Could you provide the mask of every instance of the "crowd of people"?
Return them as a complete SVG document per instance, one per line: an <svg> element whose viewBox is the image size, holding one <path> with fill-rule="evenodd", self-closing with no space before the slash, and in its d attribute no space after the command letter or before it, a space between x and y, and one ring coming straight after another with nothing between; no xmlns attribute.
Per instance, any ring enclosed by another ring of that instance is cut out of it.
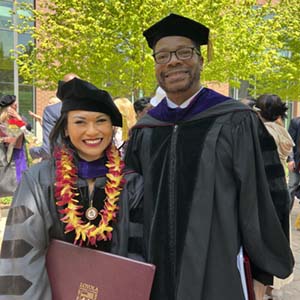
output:
<svg viewBox="0 0 300 300"><path fill-rule="evenodd" d="M52 293L45 263L47 251L52 238L150 263L156 267L150 300L262 300L272 296L272 289L277 289L293 280L294 257L290 246L291 236L290 212L299 188L299 160L300 118L293 119L288 132L284 126L287 108L278 95L266 94L252 100L236 101L202 85L200 80L204 62L200 47L209 44L209 28L194 20L171 13L144 31L143 35L153 53L154 65L158 86L154 97L143 97L133 103L124 97L113 98L108 92L97 87L73 73L66 74L57 87L57 103L46 106L43 117L30 113L43 127L43 144L30 149L31 158L43 160L29 168L16 161L23 149L18 143L23 133L13 137L5 130L0 131L1 154L7 162L8 149L12 149L16 172L16 182L0 255L0 299L12 300L19 296L24 300L35 299L52 300ZM6 129L11 122L19 128L26 126L16 110L12 113L8 110L16 99L8 94L0 99L0 124ZM288 165L289 181L287 186L285 169Z"/></svg>

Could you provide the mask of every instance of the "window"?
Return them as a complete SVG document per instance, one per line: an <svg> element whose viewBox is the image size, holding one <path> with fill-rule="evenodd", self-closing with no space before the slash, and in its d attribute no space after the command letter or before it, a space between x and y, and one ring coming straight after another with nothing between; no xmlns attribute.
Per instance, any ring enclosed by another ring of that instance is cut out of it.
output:
<svg viewBox="0 0 300 300"><path fill-rule="evenodd" d="M18 94L19 112L27 117L28 121L32 123L32 119L28 115L28 110L33 110L34 90L33 86L31 85L24 84L21 77L14 78L14 62L11 57L11 52L14 48L14 38L16 39L14 32L9 27L15 22L19 22L18 18L13 18L11 13L13 9L13 0L8 1L0 1L0 93L5 94ZM17 37L17 43L25 45L26 51L30 52L32 50L28 42L33 40L29 34L18 34ZM19 0L18 2L35 3L31 0ZM28 14L23 9L17 12L21 15ZM17 83L18 90L14 91Z"/></svg>
<svg viewBox="0 0 300 300"><path fill-rule="evenodd" d="M0 29L0 90L3 94L7 93L12 94L13 92L13 78L14 66L13 61L10 56L10 50L13 49L13 32L11 31Z"/></svg>
<svg viewBox="0 0 300 300"><path fill-rule="evenodd" d="M0 1L0 28L9 28L12 22L12 19L11 12L13 8L13 4L12 1L8 2L9 1Z"/></svg>

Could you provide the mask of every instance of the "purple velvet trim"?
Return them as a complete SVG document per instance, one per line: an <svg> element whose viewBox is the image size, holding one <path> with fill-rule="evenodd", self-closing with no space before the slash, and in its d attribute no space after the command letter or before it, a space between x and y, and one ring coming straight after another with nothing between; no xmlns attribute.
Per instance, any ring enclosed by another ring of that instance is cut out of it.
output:
<svg viewBox="0 0 300 300"><path fill-rule="evenodd" d="M161 121L177 123L176 122L187 120L213 106L228 100L232 99L207 88L203 88L195 97L191 102L186 108L168 108L166 97L155 107L148 112L152 117Z"/></svg>
<svg viewBox="0 0 300 300"><path fill-rule="evenodd" d="M105 165L107 161L107 157L105 156L95 161L86 161L80 158L79 157L78 168L78 176L84 179L88 179L100 177L106 175L108 171L108 169Z"/></svg>
<svg viewBox="0 0 300 300"><path fill-rule="evenodd" d="M15 161L16 171L16 179L18 183L21 181L22 174L27 168L27 163L25 149L23 146L21 149L18 149L16 147L13 151L13 160Z"/></svg>

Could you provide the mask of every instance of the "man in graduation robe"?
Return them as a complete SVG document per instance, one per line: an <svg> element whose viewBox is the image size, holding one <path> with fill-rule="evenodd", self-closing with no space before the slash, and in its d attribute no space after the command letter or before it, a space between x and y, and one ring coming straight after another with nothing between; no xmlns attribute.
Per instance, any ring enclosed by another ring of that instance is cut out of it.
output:
<svg viewBox="0 0 300 300"><path fill-rule="evenodd" d="M156 275L150 300L237 300L248 299L248 292L243 284L244 272L238 270L237 257L241 251L247 252L251 261L253 277L264 285L272 283L272 275L282 278L287 277L292 271L294 263L288 240L288 195L283 170L279 160L274 141L256 115L251 109L200 84L200 74L203 64L200 46L208 43L209 29L199 23L184 17L172 14L145 30L144 35L153 53L158 84L166 91L166 96L159 105L148 112L133 129L127 150L126 163L144 176L144 246L146 259L157 266Z"/></svg>

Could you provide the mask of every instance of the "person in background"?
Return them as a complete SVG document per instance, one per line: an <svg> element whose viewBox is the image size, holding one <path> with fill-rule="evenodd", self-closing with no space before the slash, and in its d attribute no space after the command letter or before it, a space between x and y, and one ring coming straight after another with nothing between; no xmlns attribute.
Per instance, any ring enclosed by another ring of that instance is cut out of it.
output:
<svg viewBox="0 0 300 300"><path fill-rule="evenodd" d="M33 130L31 124L27 121L26 117L20 114L19 115L18 109L17 100L15 95L3 95L2 98L3 99L7 98L5 99L7 100L1 100L5 102L6 101L11 103L11 104L7 106L7 108L8 120L16 125L21 128L23 125L29 131Z"/></svg>
<svg viewBox="0 0 300 300"><path fill-rule="evenodd" d="M0 258L0 299L10 300L18 298L24 300L51 300L52 296L45 263L45 256L51 239L57 239L83 246L132 258L143 259L139 247L143 235L142 226L139 222L143 193L143 180L139 174L126 169L118 151L113 143L114 126L122 127L122 117L108 93L81 79L75 78L67 82L61 83L58 92L59 97L62 101L61 115L51 133L51 158L35 165L26 172L14 196L7 220Z"/></svg>
<svg viewBox="0 0 300 300"><path fill-rule="evenodd" d="M58 97L54 96L50 98L47 105L52 105L58 103L60 103L60 99ZM69 80L68 79L66 80L65 81L65 82ZM75 77L77 76L72 77L71 79ZM78 75L77 78L79 78Z"/></svg>
<svg viewBox="0 0 300 300"><path fill-rule="evenodd" d="M287 113L288 108L278 95L270 94L263 94L257 98L255 105L259 110L258 112L262 119L266 127L269 132L273 137L276 143L279 156L282 165L284 170L285 170L287 158L292 151L294 145L295 145L292 138L284 126L284 121L287 116L286 111Z"/></svg>
<svg viewBox="0 0 300 300"><path fill-rule="evenodd" d="M3 95L0 99L0 123L6 128L7 132L7 136L3 136L2 141L4 143L7 145L7 150L13 148L12 154L12 158L14 161L16 169L16 178L17 182L20 182L23 173L28 167L27 163L24 133L27 130L26 127L27 124L16 110L16 97L13 95Z"/></svg>
<svg viewBox="0 0 300 300"><path fill-rule="evenodd" d="M133 104L126 98L117 97L114 100L115 105L117 106L119 110L122 115L123 121L123 128L116 128L115 131L114 141L117 147L121 152L122 157L124 157L124 154L126 150L126 142L128 139L129 132L132 127L132 126L136 124L136 116Z"/></svg>
<svg viewBox="0 0 300 300"><path fill-rule="evenodd" d="M292 151L294 144L293 140L288 132L284 126L284 121L287 116L286 111L287 113L288 108L278 95L272 94L264 94L259 96L254 107L258 108L258 113L262 119L268 131L272 136L276 142L278 154L284 171L285 171L288 156ZM275 277L272 287L268 287L266 292L269 297L272 297L272 295L278 294L281 287L293 281L293 273L287 279L282 280Z"/></svg>
<svg viewBox="0 0 300 300"><path fill-rule="evenodd" d="M31 154L32 159L48 159L50 156L50 151L49 136L52 129L60 116L61 106L61 102L56 100L56 104L46 106L43 113L42 122L42 132L43 136L42 141L42 145L37 147L31 147L29 150L30 156ZM78 78L80 77L73 73L69 73L64 76L64 77L62 82L66 82L74 78ZM58 100L60 99L56 97Z"/></svg>
<svg viewBox="0 0 300 300"><path fill-rule="evenodd" d="M288 160L289 180L288 184L291 197L291 203L290 207L292 210L297 189L299 187L300 181L300 117L296 117L291 119L289 126L288 131L294 142L294 145L293 150L288 157L287 162Z"/></svg>
<svg viewBox="0 0 300 300"><path fill-rule="evenodd" d="M29 111L29 115L33 117L36 121L40 123L41 126L42 124L42 117L39 115L31 111ZM56 97L54 96L50 98L47 104L48 105L52 105L60 102L60 100Z"/></svg>
<svg viewBox="0 0 300 300"><path fill-rule="evenodd" d="M247 97L240 99L240 102L252 108L254 108L254 107L256 103L256 102L255 98L251 97L252 96L247 96Z"/></svg>
<svg viewBox="0 0 300 300"><path fill-rule="evenodd" d="M144 31L144 35L153 54L158 85L166 92L166 96L157 106L153 108L133 127L125 158L126 164L144 177L144 245L146 260L156 265L156 272L151 295L151 300L218 300L222 299L238 300L247 298L248 291L244 284L245 274L243 270L243 253L247 253L251 263L256 300L263 298L258 282L264 285L272 284L273 274L284 279L292 273L294 262L288 239L289 222L287 186L274 141L255 112L251 108L201 85L200 76L203 66L203 57L199 46L209 44L209 28L191 19L172 13ZM274 199L280 197L279 207L274 207ZM249 296L254 289L249 288Z"/></svg>
<svg viewBox="0 0 300 300"><path fill-rule="evenodd" d="M135 101L133 105L134 105L134 109L136 114L136 119L138 120L144 116L147 112L150 108L151 110L150 98L148 97L142 97Z"/></svg>
<svg viewBox="0 0 300 300"><path fill-rule="evenodd" d="M15 96L12 97L15 97L15 101L11 104L8 110L9 114L13 120L14 119L19 120L24 122L25 124L26 130L31 131L32 129L32 125L30 124L25 116L18 113L18 107L17 103L16 98Z"/></svg>
<svg viewBox="0 0 300 300"><path fill-rule="evenodd" d="M289 178L288 183L291 200L290 209L292 210L294 203L295 197L300 198L300 117L296 117L291 119L288 131L294 141L294 145L293 150L290 154L287 160L288 162ZM300 214L298 214L294 225L297 230L300 230Z"/></svg>

